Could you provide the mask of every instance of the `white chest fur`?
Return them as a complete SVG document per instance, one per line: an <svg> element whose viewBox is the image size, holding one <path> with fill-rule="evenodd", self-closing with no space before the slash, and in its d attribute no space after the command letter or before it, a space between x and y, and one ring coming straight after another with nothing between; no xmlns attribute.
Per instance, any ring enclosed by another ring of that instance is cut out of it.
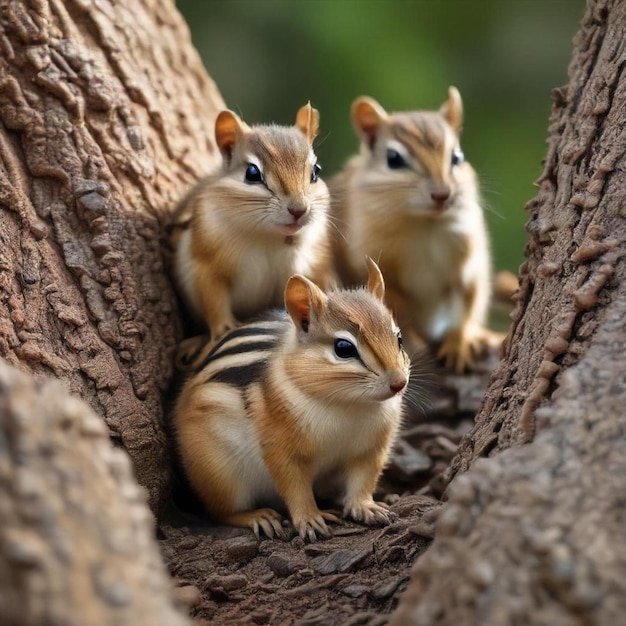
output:
<svg viewBox="0 0 626 626"><path fill-rule="evenodd" d="M316 451L314 460L315 476L329 473L343 467L351 461L380 447L380 439L387 433L394 435L400 423L401 407L401 398L397 396L383 402L374 402L348 408L332 404L322 405L317 401L302 394L290 392L292 402L298 407L297 422L304 436L312 442Z"/></svg>
<svg viewBox="0 0 626 626"><path fill-rule="evenodd" d="M309 274L315 259L313 250L307 249L307 240L289 242L277 237L274 244L261 243L249 246L242 254L238 255L236 275L232 285L231 297L234 315L239 318L244 318L255 312L268 308L281 306L286 283L289 277L295 273Z"/></svg>

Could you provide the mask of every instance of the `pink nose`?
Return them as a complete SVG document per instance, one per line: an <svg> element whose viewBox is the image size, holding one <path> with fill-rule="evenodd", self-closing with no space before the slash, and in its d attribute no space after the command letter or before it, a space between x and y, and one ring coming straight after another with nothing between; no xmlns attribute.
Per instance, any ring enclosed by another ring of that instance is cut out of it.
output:
<svg viewBox="0 0 626 626"><path fill-rule="evenodd" d="M442 206L445 202L445 201L449 199L451 193L443 191L445 192L435 192L431 193L431 197L434 202L439 206Z"/></svg>
<svg viewBox="0 0 626 626"><path fill-rule="evenodd" d="M296 221L306 213L307 209L308 208L301 206L303 205L295 205L293 206L289 206L288 208L288 212L294 217Z"/></svg>
<svg viewBox="0 0 626 626"><path fill-rule="evenodd" d="M404 389L407 383L407 382L406 378L402 378L395 381L394 381L389 385L390 389L395 395Z"/></svg>

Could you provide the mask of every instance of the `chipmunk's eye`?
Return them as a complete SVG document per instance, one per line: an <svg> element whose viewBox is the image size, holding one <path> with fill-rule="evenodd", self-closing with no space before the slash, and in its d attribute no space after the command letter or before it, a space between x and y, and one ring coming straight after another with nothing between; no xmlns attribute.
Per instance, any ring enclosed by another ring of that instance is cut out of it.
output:
<svg viewBox="0 0 626 626"><path fill-rule="evenodd" d="M260 170L256 165L250 164L247 169L245 173L245 178L246 182L253 184L260 183L264 182L263 176Z"/></svg>
<svg viewBox="0 0 626 626"><path fill-rule="evenodd" d="M401 350L403 347L403 341L402 336L400 332L397 333L398 345Z"/></svg>
<svg viewBox="0 0 626 626"><path fill-rule="evenodd" d="M322 168L323 167L316 162L313 167L312 169L311 178L311 182L315 183L319 180L319 176L321 172Z"/></svg>
<svg viewBox="0 0 626 626"><path fill-rule="evenodd" d="M387 164L390 169L400 169L408 167L407 163L403 156L397 151L391 148L387 150Z"/></svg>
<svg viewBox="0 0 626 626"><path fill-rule="evenodd" d="M334 349L336 356L342 359L356 358L360 357L356 347L353 343L345 339L339 338L334 341Z"/></svg>
<svg viewBox="0 0 626 626"><path fill-rule="evenodd" d="M452 151L451 160L451 166L455 166L459 165L464 162L464 154L459 146Z"/></svg>

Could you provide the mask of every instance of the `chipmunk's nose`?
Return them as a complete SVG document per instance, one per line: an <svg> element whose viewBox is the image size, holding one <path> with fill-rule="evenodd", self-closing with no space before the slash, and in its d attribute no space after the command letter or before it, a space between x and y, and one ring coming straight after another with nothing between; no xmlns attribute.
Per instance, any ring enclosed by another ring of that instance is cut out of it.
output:
<svg viewBox="0 0 626 626"><path fill-rule="evenodd" d="M395 394L399 393L404 389L407 384L407 379L403 376L391 382L389 386L391 391Z"/></svg>
<svg viewBox="0 0 626 626"><path fill-rule="evenodd" d="M432 199L440 209L449 198L450 194L449 190L441 190L437 191L433 191L431 194Z"/></svg>
<svg viewBox="0 0 626 626"><path fill-rule="evenodd" d="M302 200L291 200L287 206L288 212L294 217L296 221L304 215L308 211L308 206L306 202Z"/></svg>

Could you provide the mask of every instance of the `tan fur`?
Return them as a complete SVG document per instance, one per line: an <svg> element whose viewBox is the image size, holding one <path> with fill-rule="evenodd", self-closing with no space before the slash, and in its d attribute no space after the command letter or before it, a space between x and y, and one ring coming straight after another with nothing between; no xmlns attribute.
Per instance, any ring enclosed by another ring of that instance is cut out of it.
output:
<svg viewBox="0 0 626 626"><path fill-rule="evenodd" d="M197 184L181 203L174 217L173 243L175 248L175 272L181 292L191 312L206 324L215 338L238 323L269 308L281 305L283 288L290 275L300 273L327 287L334 282L327 222L329 200L327 187L322 180L312 181L312 172L317 161L312 146L319 124L319 113L308 104L298 110L294 127L270 126L247 126L233 111L223 111L218 115L215 128L216 142L223 156L223 167ZM263 182L254 183L246 182L246 170L252 163L262 172Z"/></svg>
<svg viewBox="0 0 626 626"><path fill-rule="evenodd" d="M319 510L315 496L342 496L343 515L367 524L389 524L392 515L385 507L374 502L373 494L401 421L402 397L409 378L409 359L399 345L398 328L382 300L385 289L380 270L370 261L368 289L325 292L299 274L288 279L284 300L292 322L284 320L284 332L278 346L270 353L267 368L261 379L241 387L208 380L205 371L227 366L227 357L217 358L187 382L178 400L174 420L177 441L185 471L210 513L224 523L248 527L272 537L284 535L275 506L282 500L299 535L312 541L331 534L326 522L338 520L334 513ZM336 338L354 338L360 358L341 358L333 351Z"/></svg>
<svg viewBox="0 0 626 626"><path fill-rule="evenodd" d="M410 340L412 349L418 349L424 342L439 345L439 354L449 366L460 372L471 363L485 344L501 340L484 328L490 292L490 266L487 234L474 171L467 161L452 166L453 151L458 150L463 115L461 99L457 89L450 87L447 100L438 111L420 111L388 114L374 99L363 97L356 100L352 108L353 125L362 142L360 151L330 183L333 218L339 228L333 248L340 275L346 285L362 282L362 260L365 254L377 260L387 283L387 301L397 318L406 340ZM386 160L389 148L399 153L407 167L391 168Z"/></svg>

